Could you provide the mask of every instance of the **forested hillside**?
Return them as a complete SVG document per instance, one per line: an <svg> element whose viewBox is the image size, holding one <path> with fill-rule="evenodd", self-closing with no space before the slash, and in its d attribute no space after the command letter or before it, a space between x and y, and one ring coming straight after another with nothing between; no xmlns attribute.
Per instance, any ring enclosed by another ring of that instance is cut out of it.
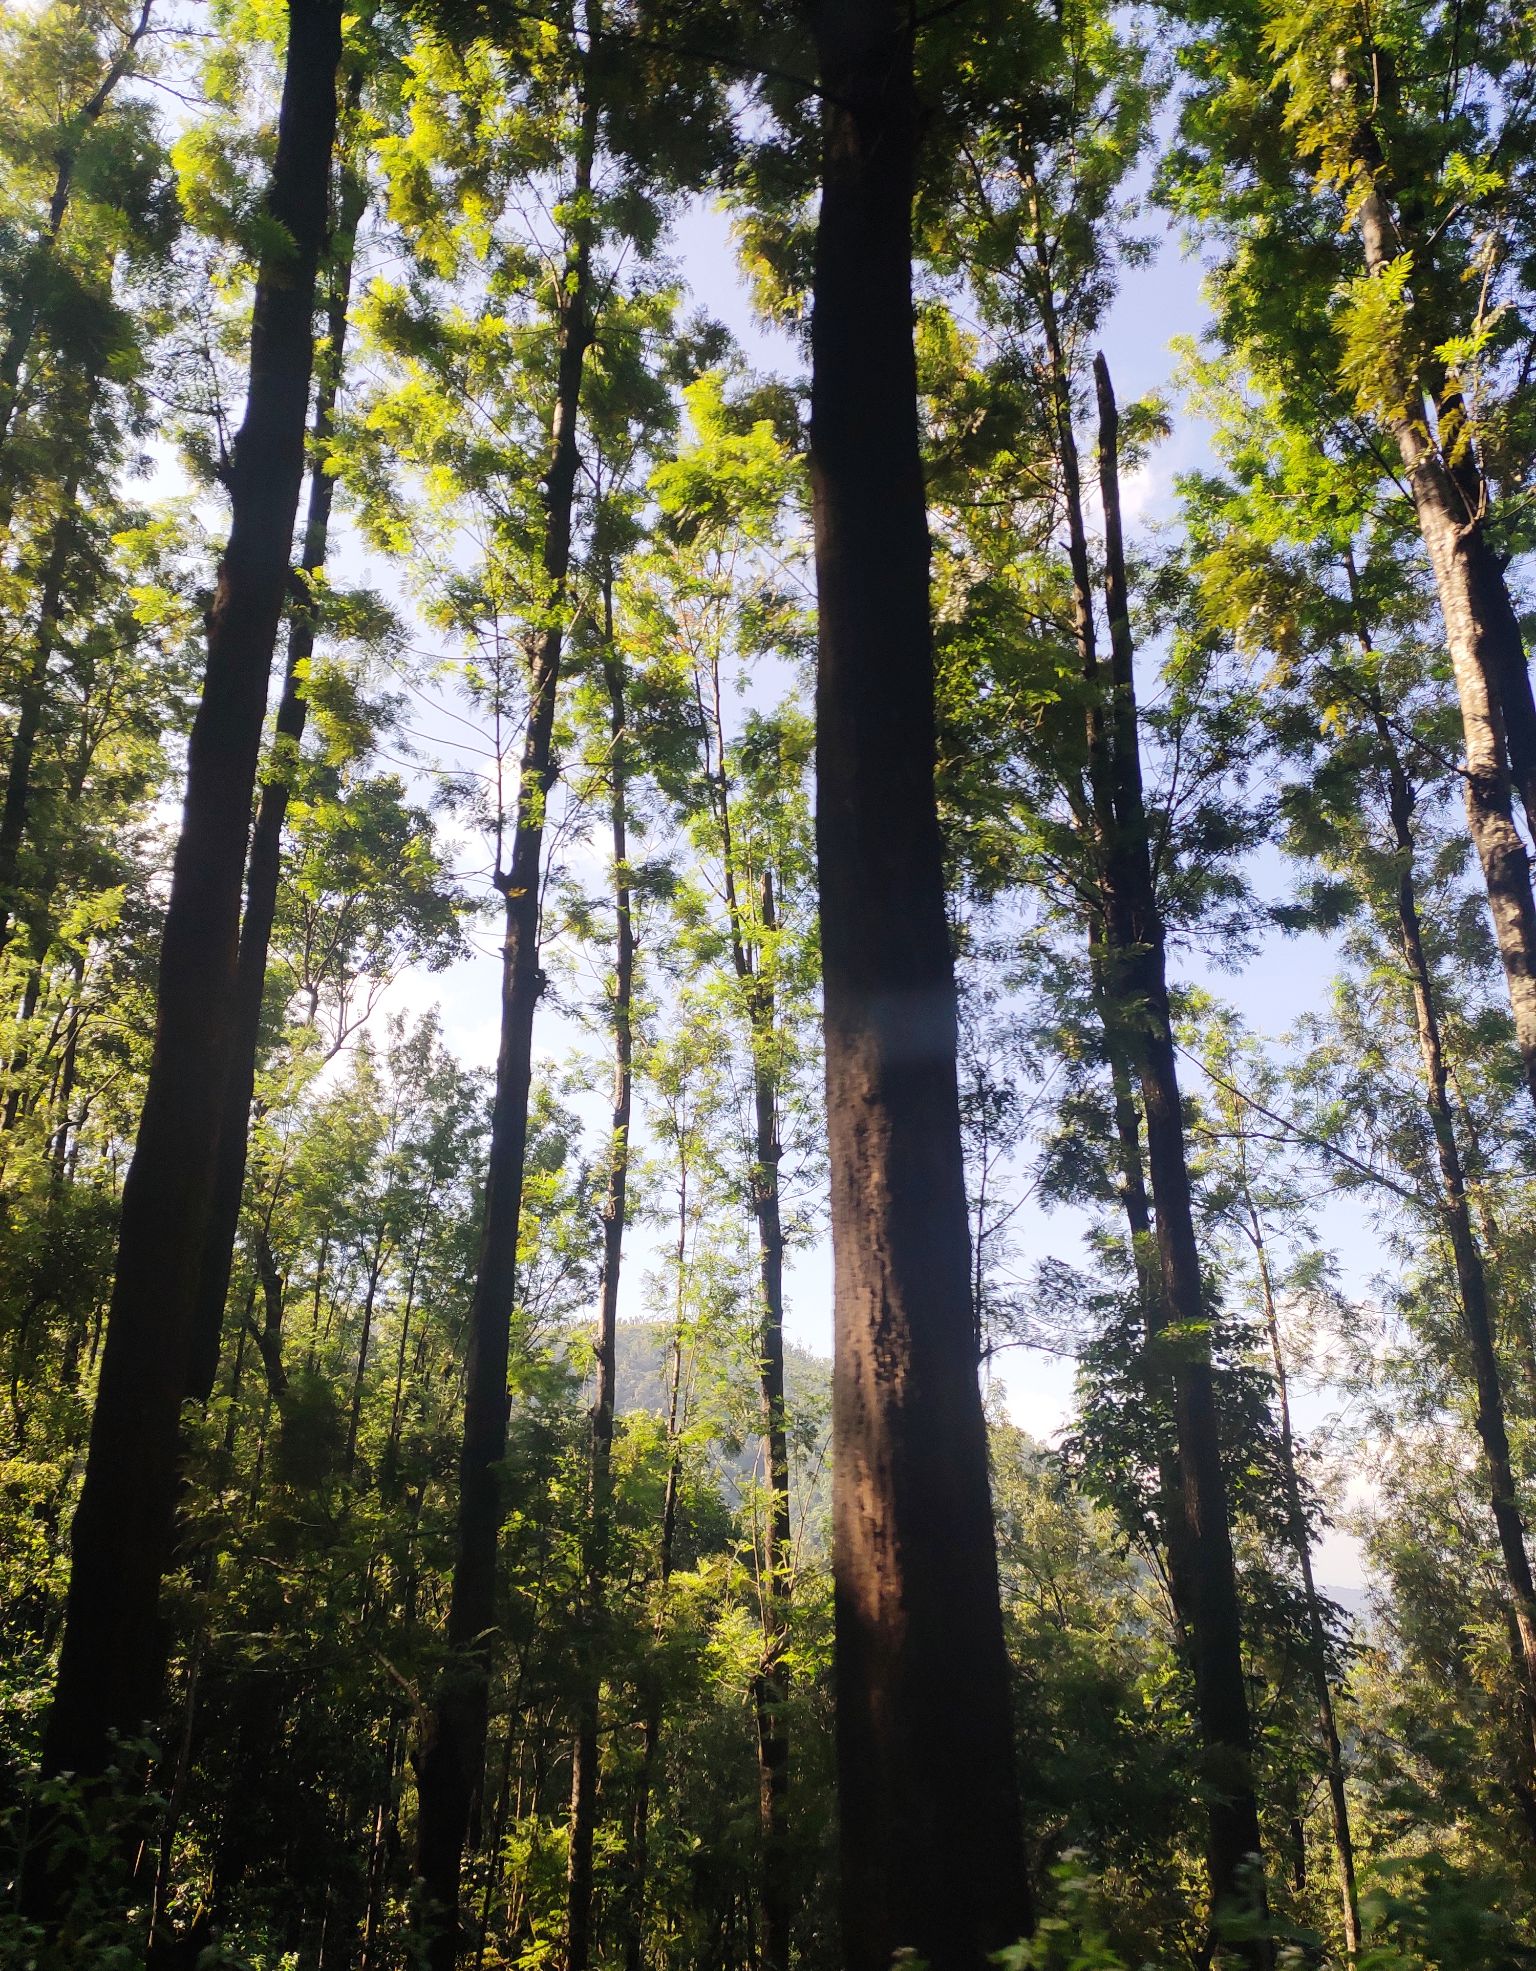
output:
<svg viewBox="0 0 1536 1971"><path fill-rule="evenodd" d="M0 1965L23 1971L1099 1971L1513 1971L1536 1962L1536 706L1527 654L1536 523L1536 18L1510 0L759 0L0 0Z"/></svg>

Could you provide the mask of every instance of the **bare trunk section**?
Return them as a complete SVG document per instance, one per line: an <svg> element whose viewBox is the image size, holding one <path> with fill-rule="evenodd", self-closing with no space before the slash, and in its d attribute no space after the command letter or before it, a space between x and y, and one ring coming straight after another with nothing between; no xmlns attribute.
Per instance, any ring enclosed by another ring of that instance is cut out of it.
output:
<svg viewBox="0 0 1536 1971"><path fill-rule="evenodd" d="M577 466L577 421L585 355L593 337L590 194L597 125L596 103L589 93L583 106L574 191L579 214L561 288L558 368L548 470L543 558L550 620L533 655L510 868L496 872L505 905L501 1026L480 1252L470 1315L456 1548L447 1636L450 1658L440 1681L420 1759L417 1870L421 1895L417 1916L429 1971L452 1971L461 1940L460 1879L464 1846L478 1836L497 1607L500 1507L498 1468L505 1454L508 1412L507 1379L528 1123L534 1014L544 984L538 945L545 806L553 781L552 737L564 634L563 605L569 566Z"/></svg>
<svg viewBox="0 0 1536 1971"><path fill-rule="evenodd" d="M1161 1301L1161 1272L1146 1175L1140 1125L1123 1038L1107 980L1101 928L1090 925L1090 958L1095 996L1109 1059L1121 1196L1129 1231L1141 1318L1142 1371L1149 1399L1170 1416L1173 1410L1172 1391L1159 1385L1165 1382L1155 1344L1166 1323ZM1159 1451L1159 1494L1165 1521L1167 1583L1176 1647L1187 1666L1192 1663L1190 1648L1193 1597L1187 1529L1184 1524L1182 1483L1177 1454Z"/></svg>
<svg viewBox="0 0 1536 1971"><path fill-rule="evenodd" d="M288 1378L283 1361L282 1348L285 1307L285 1286L270 1241L268 1227L262 1226L256 1236L256 1257L263 1302L263 1325L259 1330L252 1327L270 1397L280 1405L288 1390Z"/></svg>
<svg viewBox="0 0 1536 1971"><path fill-rule="evenodd" d="M1110 749L1106 733L1080 458L1073 422L1070 377L1051 291L1049 260L1037 221L1035 231L1036 255L1042 279L1042 314L1049 360L1073 597L1073 628L1087 694L1086 719L1088 806L1093 832L1102 844L1112 839L1116 829ZM1152 1213L1125 1035L1115 1009L1104 938L1114 939L1114 899L1110 899L1103 928L1089 921L1090 969L1110 1068L1122 1201L1127 1215L1142 1318L1142 1371L1149 1399L1170 1415L1176 1405L1155 1343L1166 1322ZM1174 1457L1160 1456L1159 1480L1167 1549L1168 1586L1178 1640L1187 1655L1192 1628L1193 1581L1181 1475Z"/></svg>
<svg viewBox="0 0 1536 1971"><path fill-rule="evenodd" d="M28 968L17 1016L22 1030L14 1053L6 1065L5 1074L6 1088L3 1111L0 1115L0 1132L9 1132L15 1128L22 1110L23 1082L29 1059L28 1030L36 1015L42 989L42 968L40 960L35 956ZM4 1175L4 1159L0 1157L0 1175Z"/></svg>
<svg viewBox="0 0 1536 1971"><path fill-rule="evenodd" d="M171 1552L179 1444L179 1410L187 1385L194 1303L232 1027L241 878L270 667L285 590L303 465L316 270L324 237L341 25L339 0L290 0L287 62L268 208L293 245L261 268L252 323L249 398L231 469L232 526L208 620L208 656L203 693L189 743L185 805L162 944L155 1044L135 1152L125 1185L117 1266L84 1483L73 1532L73 1568L56 1690L45 1743L44 1772L102 1773L113 1758L114 1734L139 1734L158 1711L163 1659L158 1589Z"/></svg>
<svg viewBox="0 0 1536 1971"><path fill-rule="evenodd" d="M5 951L13 932L19 908L18 878L22 848L30 818L33 766L47 701L48 670L58 642L63 595L78 519L76 508L77 483L72 479L64 490L60 511L54 522L42 578L31 664L19 695L17 720L10 744L4 801L0 809L0 955Z"/></svg>
<svg viewBox="0 0 1536 1971"><path fill-rule="evenodd" d="M1519 630L1502 572L1492 555L1478 514L1470 515L1452 469L1429 434L1422 410L1422 392L1405 376L1399 412L1390 420L1391 434L1403 461L1420 530L1435 581L1462 719L1465 752L1464 793L1469 829L1484 877L1496 941L1504 971L1528 1090L1536 1102L1536 908L1528 851L1513 818L1508 704L1522 748L1528 818L1536 801L1536 718L1526 716L1531 688ZM1385 276L1395 259L1393 222L1385 197L1369 177L1358 217L1367 269L1373 278Z"/></svg>
<svg viewBox="0 0 1536 1971"><path fill-rule="evenodd" d="M357 1364L353 1380L342 1466L350 1479L355 1473L362 1407L379 1284L388 1250L385 1228L381 1226L373 1249L363 1307Z"/></svg>
<svg viewBox="0 0 1536 1971"><path fill-rule="evenodd" d="M275 722L276 753L260 794L249 852L237 967L230 1068L224 1095L208 1225L198 1289L188 1394L206 1402L213 1389L245 1178L268 954L280 883L282 834L290 792L290 775L307 720L306 681L315 643L315 612L306 593L291 614L284 682ZM357 228L366 205L366 186L360 173L343 160L332 240L334 255L328 304L325 360L320 372L311 427L312 460L302 556L302 579L318 579L326 561L335 482L325 463L342 381Z"/></svg>
<svg viewBox="0 0 1536 1971"><path fill-rule="evenodd" d="M787 1846L791 1743L785 1711L789 1695L787 1652L790 1622L792 1533L784 1351L784 1250L779 1177L778 1086L772 1063L775 1034L774 990L760 958L753 988L755 1142L752 1203L758 1227L760 1288L759 1377L770 1496L762 1562L763 1655L754 1686L759 1768L759 1812L762 1842L761 1936L759 1961L763 1971L788 1971L794 1890ZM769 935L776 929L772 876L766 872L762 881L761 922Z"/></svg>
<svg viewBox="0 0 1536 1971"><path fill-rule="evenodd" d="M628 1840L628 1874L623 1922L624 1971L643 1971L645 1910L648 1874L651 1794L663 1720L663 1691L660 1673L651 1668L646 1674L643 1692L642 1741ZM681 1428L684 1343L684 1272L687 1256L688 1216L688 1165L685 1157L681 1172L676 1255L677 1285L667 1428L667 1439L670 1451L658 1547L658 1601L654 1637L659 1644L665 1624L667 1591L673 1567L678 1495L681 1474L680 1433Z"/></svg>
<svg viewBox="0 0 1536 1971"><path fill-rule="evenodd" d="M718 660L711 665L711 709L716 767L708 776L721 839L722 875L733 968L744 997L753 1065L754 1133L750 1196L758 1236L760 1300L758 1330L759 1381L770 1505L760 1557L760 1607L764 1649L753 1688L757 1735L762 1856L760 1963L763 1971L787 1971L794 1892L786 1846L790 1772L790 1742L785 1710L789 1694L787 1662L791 1590L789 1573L792 1536L784 1355L784 1241L781 1212L777 1006L771 959L763 948L778 928L772 871L762 873L759 900L760 938L754 939L740 896Z"/></svg>
<svg viewBox="0 0 1536 1971"><path fill-rule="evenodd" d="M1162 1290L1157 1304L1168 1323L1157 1341L1173 1385L1188 1567L1192 1655L1209 1803L1208 1862L1214 1917L1261 1889L1261 1875L1247 1876L1261 1851L1252 1766L1252 1737L1242 1659L1239 1605L1210 1353L1210 1323L1201 1280L1167 989L1163 928L1156 896L1142 783L1132 641L1119 502L1118 416L1107 367L1101 355L1095 364L1100 426L1100 482L1105 516L1106 602L1111 644L1112 706L1107 735L1115 831L1106 847L1104 877L1108 901L1110 985L1136 1065L1143 1101ZM1270 1947L1255 1940L1238 1953L1256 1965L1270 1962Z"/></svg>
<svg viewBox="0 0 1536 1971"><path fill-rule="evenodd" d="M1362 1941L1353 1839L1339 1730L1328 1669L1327 1637L1313 1569L1312 1544L1296 1462L1287 1367L1262 1220L1249 1187L1245 1141L1238 1128L1241 1194L1247 1217L1246 1229L1256 1255L1263 1311L1275 1378L1288 1529L1302 1579L1308 1643L1308 1666L1324 1753L1346 1952L1351 1959L1358 1954ZM1304 1847L1297 1842L1298 1889L1304 1883Z"/></svg>
<svg viewBox="0 0 1536 1971"><path fill-rule="evenodd" d="M627 734L623 660L614 648L611 579L604 587L604 666L610 706L610 820L614 881L615 959L613 1008L614 1078L607 1187L603 1213L604 1242L589 1478L587 1550L584 1560L584 1600L590 1653L579 1704L573 1758L567 1900L568 1926L567 1971L587 1971L592 1949L593 1855L599 1759L600 1681L594 1631L601 1622L605 1596L611 1523L617 1316L624 1234L633 1094L633 1000L635 941L628 859Z"/></svg>
<svg viewBox="0 0 1536 1971"><path fill-rule="evenodd" d="M1442 1214L1452 1251L1465 1336L1471 1356L1477 1394L1476 1429L1484 1451L1489 1494L1510 1600L1513 1663L1524 1722L1524 1805L1528 1824L1536 1825L1536 1590L1517 1493L1483 1255L1473 1228L1431 973L1419 921L1414 873L1413 794L1386 720L1377 713L1377 728L1388 773L1390 810L1399 862L1397 908L1399 940L1412 992L1428 1111L1440 1176Z"/></svg>
<svg viewBox="0 0 1536 1971"><path fill-rule="evenodd" d="M813 14L823 98L823 174L813 282L811 466L820 622L817 706L818 836L834 1267L834 1553L842 1919L849 1971L886 1971L897 1949L912 1948L937 1971L973 1971L1032 1927L1021 1836L984 1417L978 1382L956 1065L957 1018L937 811L928 532L920 455L912 326L911 214L919 132L909 13L891 0L826 0Z"/></svg>

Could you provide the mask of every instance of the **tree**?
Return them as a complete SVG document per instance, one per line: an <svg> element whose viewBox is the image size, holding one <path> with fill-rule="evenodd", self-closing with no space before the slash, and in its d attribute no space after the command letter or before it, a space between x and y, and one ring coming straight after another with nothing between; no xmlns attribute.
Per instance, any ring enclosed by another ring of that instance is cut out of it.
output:
<svg viewBox="0 0 1536 1971"><path fill-rule="evenodd" d="M314 282L323 238L340 41L340 11L327 0L297 0L292 8L283 103L267 207L279 233L263 259L251 336L251 383L246 416L231 467L231 530L209 619L207 671L189 747L186 801L162 946L155 1050L124 1200L116 1273L84 1486L73 1526L73 1572L44 1766L48 1772L104 1773L114 1756L113 1737L134 1738L157 1713L163 1643L157 1602L169 1556L177 1481L178 1424L191 1344L192 1309L229 1037L241 874L268 675L287 583L310 379Z"/></svg>
<svg viewBox="0 0 1536 1971"><path fill-rule="evenodd" d="M1511 354L1523 336L1518 295L1501 296L1501 269L1530 224L1520 166L1507 173L1500 156L1520 157L1528 141L1523 93L1512 77L1529 60L1523 49L1506 56L1503 9L1480 10L1476 23L1408 8L1363 22L1349 11L1264 6L1202 16L1187 42L1186 61L1198 68L1217 36L1223 50L1188 100L1182 145L1169 158L1164 184L1183 212L1229 246L1217 286L1220 332L1270 387L1282 424L1308 433L1317 449L1367 458L1381 499L1409 501L1437 593L1462 719L1468 828L1479 855L1529 1088L1536 1100L1536 913L1527 851L1512 816L1513 790L1536 801L1536 708L1503 555L1524 545L1518 501L1501 506L1508 445L1530 418L1529 376ZM1254 85L1272 91L1262 117L1243 108Z"/></svg>
<svg viewBox="0 0 1536 1971"><path fill-rule="evenodd" d="M229 1068L196 1310L197 1340L191 1367L190 1392L206 1399L213 1385L244 1182L248 1132L270 938L278 900L282 834L290 797L289 762L280 756L298 749L308 715L307 684L315 650L318 594L291 614L283 687L274 725L278 758L262 785L248 854L245 905L241 920ZM318 590L327 556L335 480L327 452L333 438L337 400L342 382L357 231L365 211L366 187L343 132L333 206L323 362L312 414L310 484L300 561L300 580ZM354 69L353 96L357 95L362 71Z"/></svg>
<svg viewBox="0 0 1536 1971"><path fill-rule="evenodd" d="M818 848L837 1343L835 1395L838 1732L845 1946L851 1966L885 1967L896 1948L910 1947L942 1969L976 1966L1029 1928L1030 1906L1023 1872L974 1329L956 1071L956 1015L934 787L933 669L924 502L911 323L911 237L918 131L911 39L900 11L877 0L836 0L813 16L823 103L823 168L812 308L811 464L820 632L817 702Z"/></svg>

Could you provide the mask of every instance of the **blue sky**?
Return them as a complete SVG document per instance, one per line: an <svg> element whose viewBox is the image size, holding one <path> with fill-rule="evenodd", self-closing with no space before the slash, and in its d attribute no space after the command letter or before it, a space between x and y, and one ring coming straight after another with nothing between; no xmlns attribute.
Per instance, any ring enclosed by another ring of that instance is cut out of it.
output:
<svg viewBox="0 0 1536 1971"><path fill-rule="evenodd" d="M1149 220L1144 230L1157 233L1158 250L1149 264L1128 271L1105 328L1104 345L1122 402L1156 389L1171 394L1173 338L1199 333L1209 317L1200 294L1200 267L1182 254L1177 241ZM1325 941L1317 938L1283 939L1276 935L1237 971L1219 971L1196 951L1179 954L1181 974L1240 1007L1251 1031L1274 1039L1286 1032L1302 1014L1323 1004L1334 962ZM755 367L793 375L802 367L794 345L757 323L732 254L727 217L699 202L683 216L673 254L696 302L731 327ZM441 1006L447 1040L464 1059L489 1066L495 1058L499 994L493 932L485 931L476 956L445 974L401 980L386 1005ZM1073 1371L1070 1360L1037 1350L1015 1350L998 1359L996 1371L1014 1419L1043 1438L1057 1434L1070 1411ZM1210 460L1205 430L1175 407L1174 431L1126 491L1132 524L1166 523L1173 510L1175 476ZM788 1281L788 1323L792 1338L819 1353L831 1352L831 1270L827 1241L793 1260ZM1323 1213L1325 1235L1338 1247L1346 1285L1363 1296L1383 1257L1370 1223L1356 1202ZM1074 1262L1080 1258L1083 1221L1069 1212L1020 1214L1021 1244L1025 1261L1053 1254ZM1358 1587L1362 1577L1358 1548L1346 1534L1333 1533L1321 1552L1320 1577L1338 1587ZM622 1312L643 1312L643 1276L656 1257L645 1232L631 1233ZM1306 1429L1325 1429L1338 1407L1337 1394L1326 1387L1298 1391L1298 1421ZM452 755L455 735L450 718L434 716L428 699L417 699L411 721ZM541 1014L537 1043L540 1053L555 1056L578 1037L547 1007ZM348 579L364 575L387 590L398 591L398 577L351 544L346 559ZM1288 880L1278 856L1267 855L1258 878L1274 895Z"/></svg>

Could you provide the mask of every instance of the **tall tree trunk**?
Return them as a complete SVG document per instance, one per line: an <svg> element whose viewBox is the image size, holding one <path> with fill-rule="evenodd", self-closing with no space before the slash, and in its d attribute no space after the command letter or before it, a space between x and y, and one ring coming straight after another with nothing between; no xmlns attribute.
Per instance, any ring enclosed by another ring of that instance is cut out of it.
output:
<svg viewBox="0 0 1536 1971"><path fill-rule="evenodd" d="M548 622L534 653L510 867L496 873L505 906L501 1027L480 1252L471 1306L455 1559L448 1625L449 1663L439 1684L420 1767L417 1870L422 1892L418 1914L429 1971L451 1971L460 1945L460 1875L465 1844L477 1834L482 1790L497 1598L500 1514L498 1469L506 1447L509 1347L531 1087L533 1015L544 984L538 946L545 803L553 783L552 744L577 467L577 420L585 355L592 339L592 224L589 205L597 125L596 103L589 89L581 111L574 204L578 214L560 292L559 351L546 495L543 571L549 585Z"/></svg>
<svg viewBox="0 0 1536 1971"><path fill-rule="evenodd" d="M39 957L35 956L28 968L17 1016L21 1031L15 1050L6 1066L5 1075L6 1087L3 1113L0 1117L0 1132L9 1132L15 1128L22 1109L23 1081L29 1058L28 1030L36 1015L42 988L42 965ZM0 1174L3 1174L4 1161L0 1158Z"/></svg>
<svg viewBox="0 0 1536 1971"><path fill-rule="evenodd" d="M1100 480L1105 519L1106 605L1110 632L1112 697L1107 739L1115 826L1104 855L1110 982L1140 1081L1162 1285L1159 1306L1168 1324L1158 1342L1172 1381L1188 1555L1191 1638L1205 1779L1210 1788L1207 1858L1215 1917L1261 1884L1245 1882L1245 1871L1261 1851L1235 1569L1210 1352L1210 1323L1200 1273L1167 988L1164 934L1156 896L1142 783L1132 641L1119 502L1118 417L1107 367L1101 355L1095 365L1100 427ZM1269 1947L1254 1941L1242 1951L1252 1963L1269 1963Z"/></svg>
<svg viewBox="0 0 1536 1971"><path fill-rule="evenodd" d="M44 1749L44 1771L100 1774L113 1758L113 1734L137 1735L158 1710L163 1654L158 1588L170 1554L177 1481L180 1405L187 1387L193 1310L231 1035L241 878L272 655L286 586L303 462L316 270L324 237L341 21L340 0L290 0L288 52L268 210L292 244L264 262L256 287L247 406L231 468L232 526L208 619L208 658L202 697L188 746L186 796L162 944L155 1041L135 1152L125 1185L117 1266L84 1481L73 1532L73 1566L60 1664Z"/></svg>
<svg viewBox="0 0 1536 1971"><path fill-rule="evenodd" d="M307 678L315 644L315 609L307 594L291 613L283 688L275 720L276 750L270 772L261 789L247 863L245 907L240 929L229 1071L224 1093L208 1226L198 1287L189 1394L205 1402L213 1390L245 1177L268 953L280 882L282 836L294 763L308 717ZM320 367L312 420L312 457L300 579L318 580L326 562L335 483L326 461L342 382L357 229L366 205L366 183L360 171L343 156L331 243L333 252L324 357ZM356 80L350 92L354 107L359 89Z"/></svg>
<svg viewBox="0 0 1536 1971"><path fill-rule="evenodd" d="M793 1898L786 1845L790 1771L787 1652L790 1610L791 1513L784 1355L784 1241L781 1212L777 1008L771 958L765 950L777 929L772 870L761 875L758 920L762 936L754 938L741 903L722 702L720 666L717 658L710 664L710 703L716 765L709 777L721 839L722 877L733 967L744 996L753 1066L754 1136L750 1193L759 1249L758 1365L769 1502L761 1559L760 1595L763 1651L753 1690L757 1737L762 1870L760 1909L762 1971L787 1971Z"/></svg>
<svg viewBox="0 0 1536 1971"><path fill-rule="evenodd" d="M54 522L40 589L38 615L31 662L19 696L17 718L10 745L4 801L0 808L0 954L7 948L19 909L18 878L21 853L30 816L33 766L47 701L48 668L58 642L63 592L78 523L76 507L77 483L73 478L63 491L60 510Z"/></svg>
<svg viewBox="0 0 1536 1971"><path fill-rule="evenodd" d="M849 1971L886 1971L897 1949L913 1949L939 1971L974 1971L1030 1928L982 1402L979 1390L956 1067L957 1018L937 811L928 532L920 455L912 326L911 230L918 124L909 10L892 0L824 0L812 13L823 95L823 173L813 281L811 466L820 623L817 706L818 838L834 1262L834 1556L843 1935Z"/></svg>
<svg viewBox="0 0 1536 1971"><path fill-rule="evenodd" d="M1440 1176L1441 1208L1455 1268L1464 1333L1471 1356L1477 1395L1475 1422L1484 1453L1491 1507L1510 1598L1513 1665L1523 1713L1525 1742L1520 1753L1531 1807L1536 1805L1536 1591L1516 1485L1483 1256L1472 1222L1446 1067L1432 975L1418 916L1414 870L1413 794L1388 723L1378 709L1376 723L1388 776L1389 803L1398 859L1397 912L1399 940L1412 993L1428 1112Z"/></svg>
<svg viewBox="0 0 1536 1971"><path fill-rule="evenodd" d="M355 1472L362 1407L378 1289L387 1250L385 1229L381 1225L372 1255L363 1308L357 1365L353 1381L343 1461L345 1471L350 1478Z"/></svg>
<svg viewBox="0 0 1536 1971"><path fill-rule="evenodd" d="M252 1327L269 1393L272 1399L280 1405L288 1390L288 1380L282 1352L285 1305L285 1284L271 1245L269 1227L264 1224L258 1229L255 1240L255 1255L263 1302L263 1325L259 1330Z"/></svg>
<svg viewBox="0 0 1536 1971"><path fill-rule="evenodd" d="M1362 1944L1353 1839L1341 1745L1329 1673L1326 1631L1314 1575L1312 1545L1297 1466L1289 1394L1289 1379L1263 1224L1249 1184L1246 1148L1238 1116L1239 1177L1248 1233L1256 1258L1264 1317L1274 1371L1288 1530L1302 1579L1308 1646L1308 1667L1327 1766L1326 1773L1347 1956L1356 1957Z"/></svg>
<svg viewBox="0 0 1536 1971"><path fill-rule="evenodd" d="M1495 937L1505 975L1528 1091L1536 1102L1536 906L1528 851L1513 818L1510 760L1510 713L1521 749L1528 817L1536 811L1536 716L1529 711L1530 683L1519 627L1504 575L1477 512L1470 512L1455 472L1414 407L1424 395L1414 378L1404 376L1400 393L1402 410L1390 420L1391 433L1407 474L1414 509L1436 586L1462 721L1465 753L1463 784L1469 830L1483 872ZM1375 174L1362 165L1358 220L1368 273L1377 280L1387 275L1397 257L1393 216Z"/></svg>
<svg viewBox="0 0 1536 1971"><path fill-rule="evenodd" d="M792 1534L784 1348L784 1249L779 1178L778 1079L774 1063L776 1024L773 980L760 953L752 985L755 1123L753 1205L758 1228L760 1292L759 1379L769 1486L769 1506L762 1561L763 1653L754 1684L759 1770L759 1812L763 1852L760 1909L762 1971L788 1971L793 1907L793 1884L787 1847L791 1749L787 1717ZM760 910L763 930L770 937L776 928L772 874L763 873Z"/></svg>
<svg viewBox="0 0 1536 1971"><path fill-rule="evenodd" d="M647 1665L643 1686L642 1741L629 1829L623 1931L624 1971L642 1971L644 1960L645 1909L648 1874L651 1794L663 1719L663 1686L659 1670ZM667 1592L673 1567L678 1497L681 1473L680 1432L682 1424L685 1282L688 1236L688 1165L684 1151L679 1192L678 1233L676 1252L677 1283L667 1426L669 1457L658 1545L657 1577L658 1597L654 1634L659 1645L665 1625Z"/></svg>
<svg viewBox="0 0 1536 1971"><path fill-rule="evenodd" d="M1162 1304L1161 1270L1146 1177L1140 1125L1121 1026L1108 982L1102 928L1095 920L1090 926L1090 969L1109 1062L1122 1204L1126 1214L1141 1317L1141 1367L1148 1398L1167 1416L1174 1412L1174 1403L1156 1341L1167 1323ZM1193 1593L1189 1538L1184 1519L1182 1478L1177 1452L1159 1448L1159 1495L1163 1513L1168 1588L1176 1646L1187 1664L1193 1665L1190 1650Z"/></svg>
<svg viewBox="0 0 1536 1971"><path fill-rule="evenodd" d="M613 1008L614 1076L607 1187L603 1212L603 1253L589 1476L588 1520L583 1592L588 1662L584 1664L573 1756L567 1896L567 1971L588 1971L592 1945L593 1855L599 1757L600 1679L597 1643L606 1592L611 1513L616 1361L616 1328L624 1233L633 1091L633 999L635 944L628 857L627 736L623 662L614 648L611 575L604 587L604 670L610 705L610 817L614 883L615 959Z"/></svg>

